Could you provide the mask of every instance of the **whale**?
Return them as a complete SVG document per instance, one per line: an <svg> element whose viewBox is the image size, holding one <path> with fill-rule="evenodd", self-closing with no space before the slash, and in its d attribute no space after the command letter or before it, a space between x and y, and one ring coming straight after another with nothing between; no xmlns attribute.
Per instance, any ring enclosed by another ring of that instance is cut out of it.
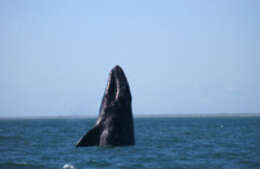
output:
<svg viewBox="0 0 260 169"><path fill-rule="evenodd" d="M132 109L132 99L129 85L127 79L123 70L120 66L116 65L110 72L107 84L103 98L101 104L98 117L96 122L93 128L89 130L86 134L82 136L76 144L76 147L99 146L126 146L135 145L134 124Z"/></svg>

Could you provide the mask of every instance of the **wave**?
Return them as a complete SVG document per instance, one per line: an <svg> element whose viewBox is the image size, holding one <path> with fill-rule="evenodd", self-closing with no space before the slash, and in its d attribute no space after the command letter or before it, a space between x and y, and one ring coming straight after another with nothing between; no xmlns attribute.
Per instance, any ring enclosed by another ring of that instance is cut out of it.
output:
<svg viewBox="0 0 260 169"><path fill-rule="evenodd" d="M21 138L18 136L6 136L2 135L2 137L0 134L0 141L12 140L16 140Z"/></svg>
<svg viewBox="0 0 260 169"><path fill-rule="evenodd" d="M28 164L26 163L18 163L12 162L9 162L5 163L0 163L0 168L13 169L41 169L45 167L41 165Z"/></svg>
<svg viewBox="0 0 260 169"><path fill-rule="evenodd" d="M88 160L87 163L89 165L94 166L99 168L104 167L106 167L111 165L113 164L107 161L97 160Z"/></svg>

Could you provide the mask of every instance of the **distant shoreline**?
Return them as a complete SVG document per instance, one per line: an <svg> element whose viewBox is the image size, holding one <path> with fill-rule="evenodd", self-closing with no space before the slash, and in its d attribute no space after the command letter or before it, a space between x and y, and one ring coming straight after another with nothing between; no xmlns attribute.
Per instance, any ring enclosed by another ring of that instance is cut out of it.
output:
<svg viewBox="0 0 260 169"><path fill-rule="evenodd" d="M199 114L193 113L180 113L178 114L144 114L134 115L134 118L204 118L231 117L260 117L260 113L203 113ZM67 115L59 115L57 116L16 116L18 117L10 116L6 116L0 117L0 120L17 119L96 119L98 115L88 115L90 116L77 115L73 116L71 115L65 116Z"/></svg>

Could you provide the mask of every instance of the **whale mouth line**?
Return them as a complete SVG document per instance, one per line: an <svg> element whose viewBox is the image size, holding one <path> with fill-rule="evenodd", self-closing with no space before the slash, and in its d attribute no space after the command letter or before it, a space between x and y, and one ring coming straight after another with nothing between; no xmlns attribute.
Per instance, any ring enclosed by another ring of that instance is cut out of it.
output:
<svg viewBox="0 0 260 169"><path fill-rule="evenodd" d="M115 102L119 98L120 94L120 91L125 89L124 85L120 84L123 82L125 82L122 84L127 84L127 81L123 72L121 68L118 65L114 67L110 73L110 76L107 84L106 91L106 96L108 96L108 99L109 103Z"/></svg>
<svg viewBox="0 0 260 169"><path fill-rule="evenodd" d="M108 99L109 104L116 100L116 98L119 92L119 87L116 85L118 85L116 81L115 75L114 75L112 71L111 74L109 78L106 90L105 95Z"/></svg>

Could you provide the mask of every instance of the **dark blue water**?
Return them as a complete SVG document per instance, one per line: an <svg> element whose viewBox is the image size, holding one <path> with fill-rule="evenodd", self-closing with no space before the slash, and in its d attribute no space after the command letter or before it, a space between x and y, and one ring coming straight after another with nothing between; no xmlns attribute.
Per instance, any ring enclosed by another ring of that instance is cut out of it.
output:
<svg viewBox="0 0 260 169"><path fill-rule="evenodd" d="M136 118L135 123L136 146L122 147L101 147L75 148L74 145L81 136L94 125L96 119L40 119L0 120L0 169L39 169L44 168L52 169L73 168L77 169L118 168L141 168L153 169L163 168L168 169L172 168L199 169L217 168L236 169L255 169L260 168L260 118Z"/></svg>

